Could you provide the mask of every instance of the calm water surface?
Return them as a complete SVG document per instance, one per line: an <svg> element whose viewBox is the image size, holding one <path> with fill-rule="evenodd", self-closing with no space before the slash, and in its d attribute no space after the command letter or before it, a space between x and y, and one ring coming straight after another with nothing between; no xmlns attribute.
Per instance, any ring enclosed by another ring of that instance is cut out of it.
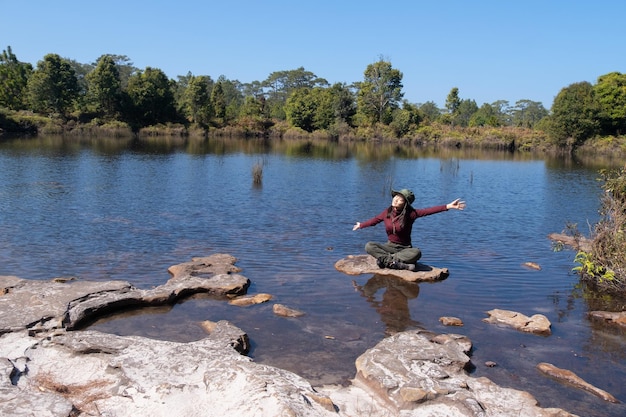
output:
<svg viewBox="0 0 626 417"><path fill-rule="evenodd" d="M166 268L194 257L226 252L236 257L244 275L253 281L248 293L272 293L276 302L307 312L301 319L276 318L269 303L243 308L203 296L192 297L174 306L133 311L99 320L91 328L123 335L136 334L158 339L189 341L204 337L199 321L227 319L250 334L253 360L294 371L316 384L345 383L355 375L354 359L390 333L413 328L465 334L474 342L474 376L485 376L502 385L528 391L545 407L560 407L582 416L625 416L626 406L608 404L587 393L563 386L539 374L535 367L541 361L572 370L587 381L626 402L626 332L588 321L586 311L599 308L576 288L578 278L572 274L574 251L553 251L547 235L574 223L585 233L598 218L600 188L597 171L605 165L500 154L457 152L433 153L382 146L211 140L187 143L177 142L143 143L131 141L39 138L0 140L0 274L40 280L72 275L85 280L126 280L143 289L163 284L169 277ZM414 189L417 208L447 203L460 196L469 203L465 212L451 211L419 219L414 226L413 242L422 249L424 263L449 268L451 277L442 282L421 285L373 276L349 277L334 270L333 262L350 254L361 254L366 240L385 240L383 225L353 232L353 222L369 219L390 204L389 187ZM527 315L542 313L552 322L553 335L544 338L482 323L486 311L494 308L511 309ZM462 318L464 327L446 328L438 321L443 315ZM263 164L263 182L253 186L252 167ZM521 266L529 261L542 265L540 272ZM487 360L499 363L494 369L483 366Z"/></svg>

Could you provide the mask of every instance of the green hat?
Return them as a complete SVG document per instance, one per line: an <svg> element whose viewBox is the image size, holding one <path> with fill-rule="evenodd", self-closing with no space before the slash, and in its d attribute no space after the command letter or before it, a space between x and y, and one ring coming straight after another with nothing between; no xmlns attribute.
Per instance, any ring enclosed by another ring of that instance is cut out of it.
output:
<svg viewBox="0 0 626 417"><path fill-rule="evenodd" d="M392 197L397 195L401 195L409 204L409 205L413 203L415 200L415 196L413 192L407 189L402 189L398 191L392 189L391 193Z"/></svg>

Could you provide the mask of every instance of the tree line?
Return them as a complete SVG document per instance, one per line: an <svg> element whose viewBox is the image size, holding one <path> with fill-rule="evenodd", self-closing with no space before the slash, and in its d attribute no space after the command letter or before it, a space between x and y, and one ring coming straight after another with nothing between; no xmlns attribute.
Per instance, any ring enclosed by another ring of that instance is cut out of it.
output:
<svg viewBox="0 0 626 417"><path fill-rule="evenodd" d="M221 76L216 80L207 75L186 74L171 80L157 67L136 68L127 56L106 54L90 64L82 64L52 53L45 55L35 68L29 63L20 62L9 46L0 56L0 111L0 127L6 129L12 112L27 112L59 120L98 125L121 121L134 130L150 125L180 124L190 128L213 129L236 127L246 132L263 132L276 124L309 132L324 131L334 138L351 131L365 136L374 129L396 138L412 138L427 126L439 125L463 128L488 126L495 128L513 126L545 132L547 140L554 145L575 147L596 136L620 136L626 126L626 75L615 71L599 77L597 83L579 82L563 88L555 98L549 111L539 102L523 99L511 105L506 99L478 106L475 100L461 98L459 88L453 87L445 100L445 108L441 109L433 101L417 104L404 99L402 73L383 57L366 67L362 81L330 84L326 80L303 68L273 72L265 80L244 83Z"/></svg>

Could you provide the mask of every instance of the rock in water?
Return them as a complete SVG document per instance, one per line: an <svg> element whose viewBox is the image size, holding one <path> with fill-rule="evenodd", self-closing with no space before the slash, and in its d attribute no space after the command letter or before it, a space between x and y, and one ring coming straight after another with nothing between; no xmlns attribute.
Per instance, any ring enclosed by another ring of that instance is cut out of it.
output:
<svg viewBox="0 0 626 417"><path fill-rule="evenodd" d="M338 260L335 264L335 268L339 271L349 275L374 274L399 277L407 281L416 282L428 282L444 280L448 277L449 273L448 268L439 268L419 263L415 271L389 269L390 268L378 268L375 258L369 255L350 255L345 258Z"/></svg>
<svg viewBox="0 0 626 417"><path fill-rule="evenodd" d="M568 370L559 368L549 363L539 363L537 367L541 372L557 380L591 393L604 400L613 403L619 403L619 401L612 395L603 390L592 385L585 381L573 372Z"/></svg>

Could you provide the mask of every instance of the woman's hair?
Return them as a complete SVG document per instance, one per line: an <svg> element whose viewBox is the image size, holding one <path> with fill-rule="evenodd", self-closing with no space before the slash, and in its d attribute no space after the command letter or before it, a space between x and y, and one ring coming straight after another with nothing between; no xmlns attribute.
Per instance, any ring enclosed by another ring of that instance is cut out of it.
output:
<svg viewBox="0 0 626 417"><path fill-rule="evenodd" d="M396 217L400 219L400 223L402 227L405 227L410 216L410 212L412 211L412 208L410 204L405 199L405 203L402 210L398 215L399 216ZM393 207L391 204L387 210L387 218L391 218L393 213Z"/></svg>

